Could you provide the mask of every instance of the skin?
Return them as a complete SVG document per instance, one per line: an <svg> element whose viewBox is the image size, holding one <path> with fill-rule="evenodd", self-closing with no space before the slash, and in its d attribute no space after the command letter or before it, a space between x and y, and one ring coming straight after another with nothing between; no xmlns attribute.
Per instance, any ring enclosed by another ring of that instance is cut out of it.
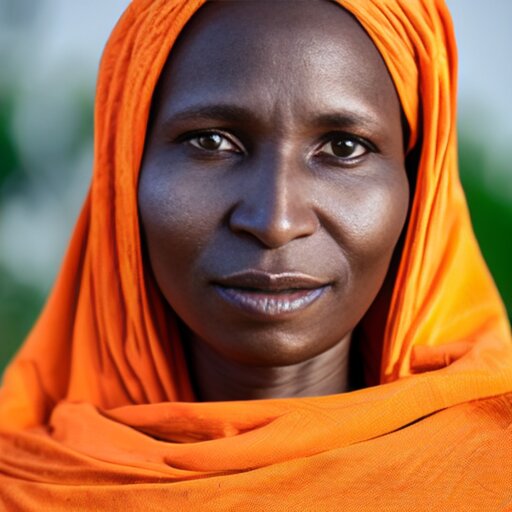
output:
<svg viewBox="0 0 512 512"><path fill-rule="evenodd" d="M139 204L142 228L154 277L165 299L181 319L191 374L199 400L229 400L333 394L350 390L350 347L353 330L371 306L385 279L390 261L407 216L409 191L405 168L400 103L383 60L366 33L351 15L330 1L243 1L208 2L191 20L172 51L155 95L139 184ZM258 292L259 303L280 293L284 297L298 290L270 290L259 283L256 290L224 284L224 277L249 270L272 275L305 274L321 283L319 297L295 311L262 313L247 310L222 295L226 290L246 296Z"/></svg>

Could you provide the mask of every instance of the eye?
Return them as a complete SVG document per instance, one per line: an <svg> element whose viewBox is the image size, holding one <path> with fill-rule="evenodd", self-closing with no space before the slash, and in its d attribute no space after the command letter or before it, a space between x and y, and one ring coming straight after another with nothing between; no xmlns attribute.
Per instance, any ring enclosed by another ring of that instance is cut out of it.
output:
<svg viewBox="0 0 512 512"><path fill-rule="evenodd" d="M336 158L348 161L354 160L368 153L371 149L368 144L353 136L345 135L336 135L327 142L323 144L318 152L336 157Z"/></svg>
<svg viewBox="0 0 512 512"><path fill-rule="evenodd" d="M187 139L190 144L197 148L211 152L218 152L225 151L240 152L239 148L225 136L218 132L206 132L197 134Z"/></svg>

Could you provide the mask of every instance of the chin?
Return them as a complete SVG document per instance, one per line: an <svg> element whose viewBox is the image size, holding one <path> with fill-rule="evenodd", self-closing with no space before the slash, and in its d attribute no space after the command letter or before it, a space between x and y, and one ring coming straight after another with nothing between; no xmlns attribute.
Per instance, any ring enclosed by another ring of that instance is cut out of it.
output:
<svg viewBox="0 0 512 512"><path fill-rule="evenodd" d="M322 354L331 350L338 345L340 341L348 337L342 333L330 339L323 339L320 343L317 336L313 335L308 336L300 335L296 333L270 332L260 329L259 332L251 332L249 336L240 335L235 338L232 333L224 333L224 337L205 341L200 341L223 358L242 365L256 367L275 367L295 365L306 362Z"/></svg>

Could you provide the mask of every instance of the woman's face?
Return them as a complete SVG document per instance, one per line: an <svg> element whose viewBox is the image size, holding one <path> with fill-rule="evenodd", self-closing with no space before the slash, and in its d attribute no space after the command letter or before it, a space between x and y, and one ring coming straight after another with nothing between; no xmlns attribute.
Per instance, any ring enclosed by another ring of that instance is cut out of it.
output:
<svg viewBox="0 0 512 512"><path fill-rule="evenodd" d="M154 114L148 134L139 187L140 215L153 273L167 302L199 340L227 359L254 366L281 366L304 361L332 347L351 332L368 309L381 286L407 215L409 192L404 165L403 138L399 100L382 59L366 33L351 16L332 2L300 1L208 2L191 20L171 54L154 99Z"/></svg>

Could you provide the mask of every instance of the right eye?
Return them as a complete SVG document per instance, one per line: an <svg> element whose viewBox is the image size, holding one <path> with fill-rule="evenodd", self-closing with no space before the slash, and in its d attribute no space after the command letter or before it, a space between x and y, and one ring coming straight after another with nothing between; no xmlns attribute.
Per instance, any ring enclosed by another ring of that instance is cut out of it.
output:
<svg viewBox="0 0 512 512"><path fill-rule="evenodd" d="M186 139L188 142L195 147L210 152L218 152L229 151L239 153L240 149L224 135L218 132L206 132L197 134Z"/></svg>

